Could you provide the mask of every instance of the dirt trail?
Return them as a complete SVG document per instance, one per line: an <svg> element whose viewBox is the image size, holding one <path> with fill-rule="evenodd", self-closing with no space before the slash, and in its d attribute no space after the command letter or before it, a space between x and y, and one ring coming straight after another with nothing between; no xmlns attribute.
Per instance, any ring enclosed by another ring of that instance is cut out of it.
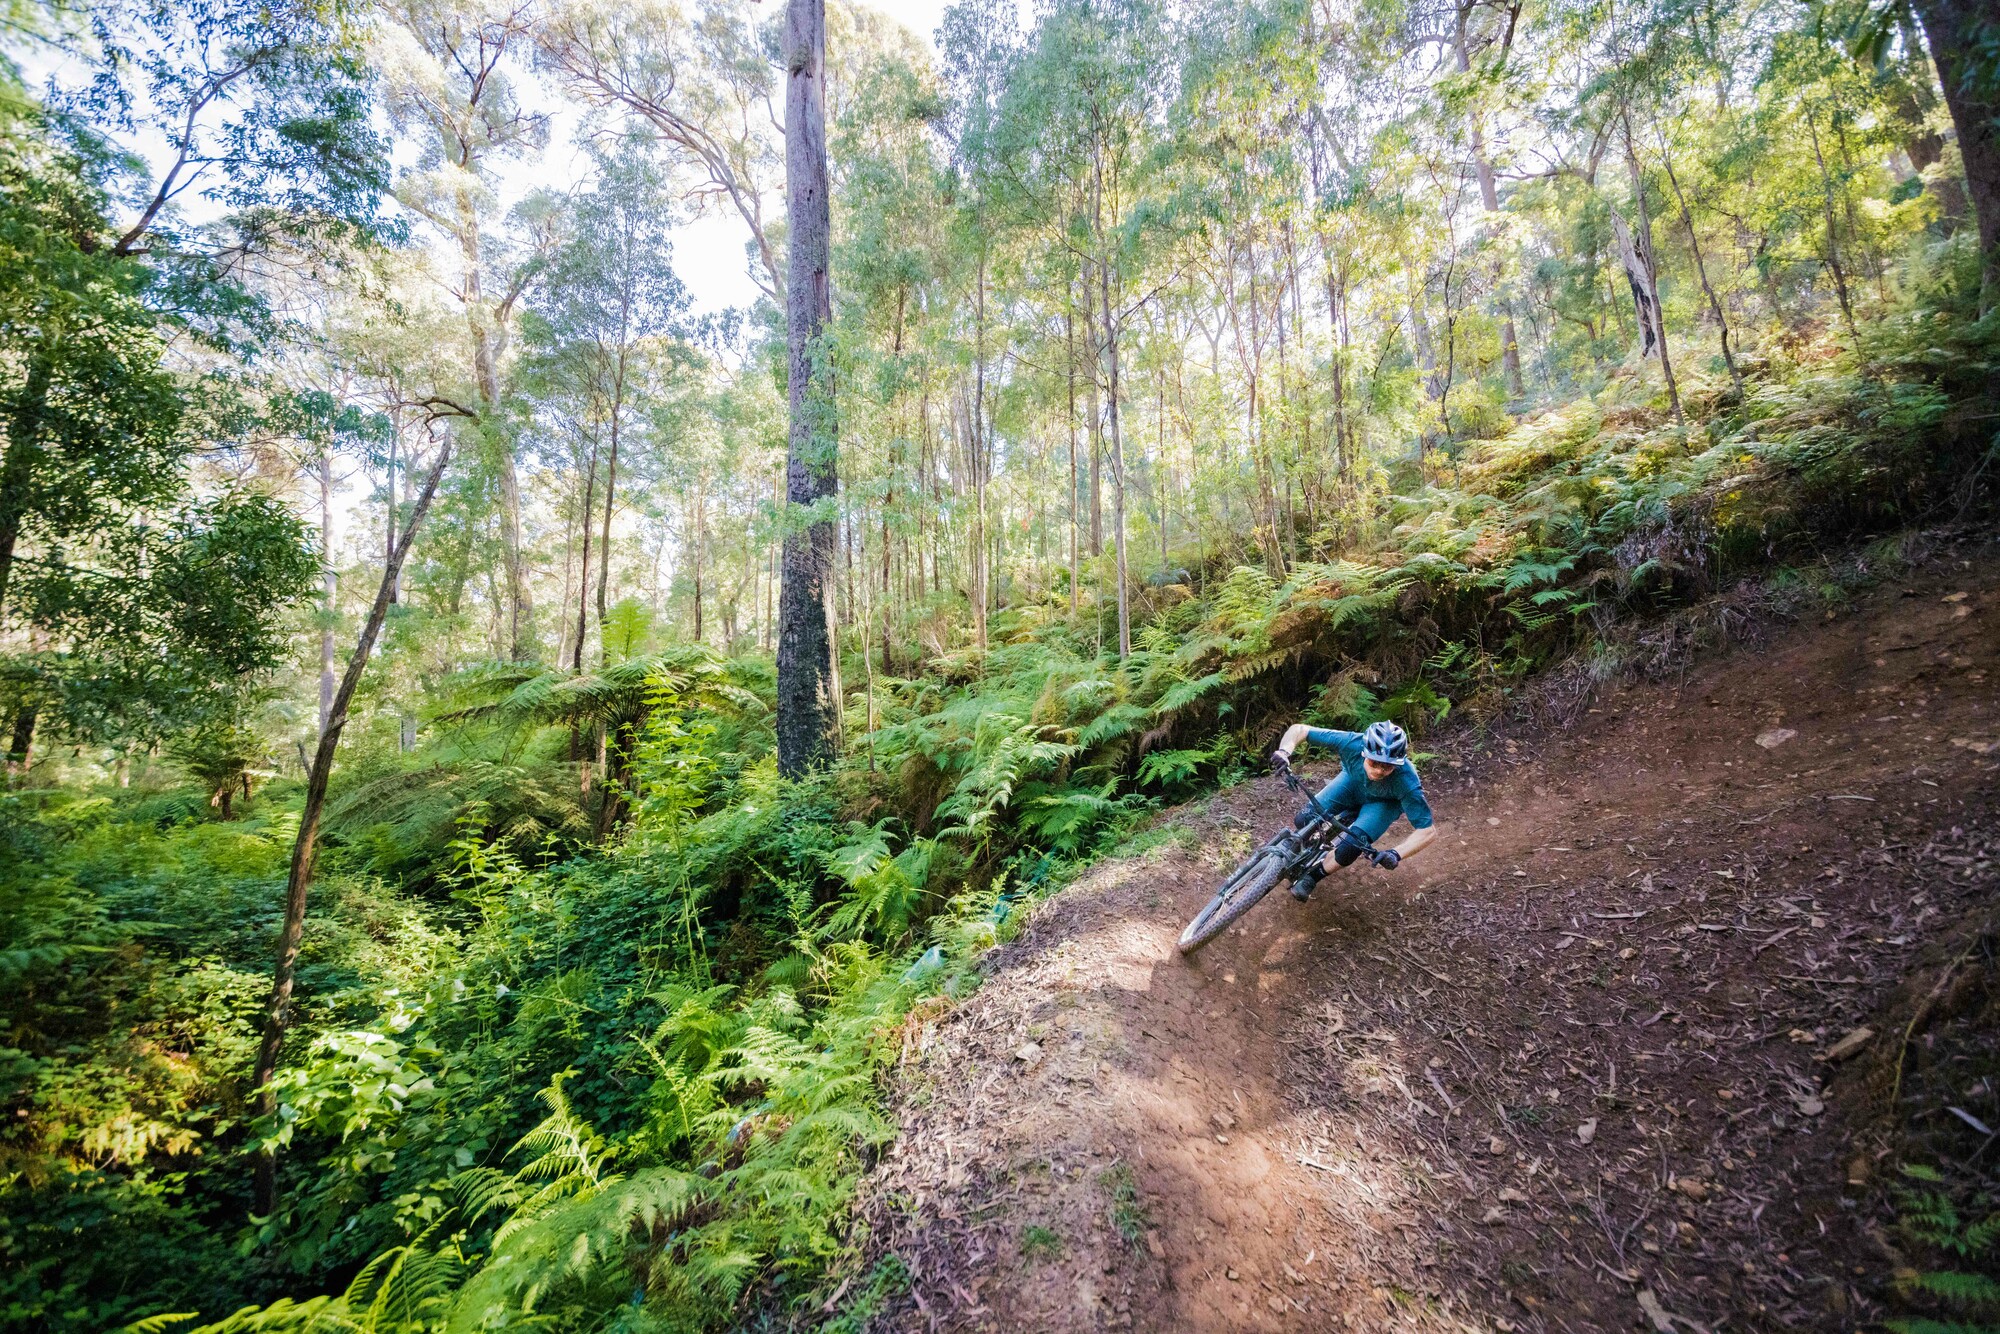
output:
<svg viewBox="0 0 2000 1334"><path fill-rule="evenodd" d="M1651 1328L1640 1294L1684 1329L1853 1328L1873 1311L1869 1271L1887 1271L1864 1199L1877 1156L1870 1106L1903 1044L1881 1016L1975 906L1994 902L1994 810L2000 795L2000 557L1970 547L1830 621L1783 630L1764 648L1701 664L1679 683L1614 689L1568 732L1510 743L1482 760L1425 765L1444 834L1430 852L1392 874L1358 867L1327 880L1304 908L1279 891L1192 962L1174 953L1176 934L1219 877L1293 810L1276 783L1257 781L1163 816L1149 850L1102 866L1042 908L966 1004L913 1026L899 1088L902 1135L867 1187L875 1244L910 1265L913 1290L876 1328L1010 1331ZM1844 1065L1825 1059L1840 1038L1870 1020L1882 1033ZM1990 1122L1997 1112L1989 1085L1961 1099Z"/></svg>

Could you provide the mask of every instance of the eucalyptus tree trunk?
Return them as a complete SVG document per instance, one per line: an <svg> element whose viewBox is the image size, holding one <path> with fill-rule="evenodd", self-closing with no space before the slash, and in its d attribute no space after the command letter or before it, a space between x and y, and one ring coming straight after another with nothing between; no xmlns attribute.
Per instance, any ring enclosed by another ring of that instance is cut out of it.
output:
<svg viewBox="0 0 2000 1334"><path fill-rule="evenodd" d="M786 514L777 660L777 746L780 771L788 777L800 776L832 759L839 712L830 605L835 533L827 504L837 488L837 444L833 374L823 330L830 321L830 193L825 140L825 0L788 0L785 31L788 246L786 290L790 421L788 438Z"/></svg>
<svg viewBox="0 0 2000 1334"><path fill-rule="evenodd" d="M706 477L697 492L694 535L692 544L693 592L693 638L697 644L705 642L703 612L704 590L704 561L706 549Z"/></svg>
<svg viewBox="0 0 2000 1334"><path fill-rule="evenodd" d="M1812 110L1807 108L1807 126L1822 184L1823 219L1826 233L1826 261L1834 281L1837 299L1852 342L1858 341L1858 334L1849 287L1839 251L1834 203L1834 188L1820 143Z"/></svg>
<svg viewBox="0 0 2000 1334"><path fill-rule="evenodd" d="M1104 342L1102 352L1107 403L1108 456L1112 471L1113 491L1113 512L1119 660L1131 657L1129 575L1125 516L1127 481L1122 445L1120 404L1119 331L1111 284L1109 260L1098 265L1100 307L1103 315ZM1097 225L1099 236L1103 236L1103 171L1101 157L1096 167Z"/></svg>
<svg viewBox="0 0 2000 1334"><path fill-rule="evenodd" d="M581 540L575 637L572 653L571 670L580 674L587 629L592 548L592 525L595 514L595 493L598 444L593 436L587 461L586 482L579 513L579 527Z"/></svg>
<svg viewBox="0 0 2000 1334"><path fill-rule="evenodd" d="M2000 24L2000 0L1915 0L1913 6L1923 27L1956 132L1978 229L1982 260L1981 312L1989 312L2000 304L2000 99L1979 54Z"/></svg>
<svg viewBox="0 0 2000 1334"><path fill-rule="evenodd" d="M1491 267L1493 301L1501 316L1501 334L1503 365L1510 395L1519 401L1525 394L1515 324L1504 292L1505 268L1503 260L1496 256ZM1470 146L1484 210L1490 220L1497 218L1501 211L1497 190L1496 174L1485 145L1481 115L1475 109L1469 120ZM1460 5L1454 45L1460 73L1470 73L1470 66L1466 27L1471 6Z"/></svg>
<svg viewBox="0 0 2000 1334"><path fill-rule="evenodd" d="M1342 301L1345 280L1337 279L1330 251L1325 258L1327 301L1329 324L1333 337L1331 368L1333 431L1335 443L1337 476L1344 483L1350 473L1345 377L1347 344Z"/></svg>
<svg viewBox="0 0 2000 1334"><path fill-rule="evenodd" d="M42 458L41 440L54 370L54 357L40 349L28 356L24 383L6 425L6 450L0 458L0 612L4 607L17 543L28 511L36 469Z"/></svg>
<svg viewBox="0 0 2000 1334"><path fill-rule="evenodd" d="M1102 555L1102 476L1104 445L1097 361L1100 355L1094 346L1096 339L1096 300L1092 288L1091 267L1087 262L1082 266L1081 279L1084 301L1083 313L1086 343L1089 348L1085 386L1085 415L1090 451L1090 471L1088 491L1088 554L1095 561Z"/></svg>
<svg viewBox="0 0 2000 1334"><path fill-rule="evenodd" d="M605 623L607 614L609 566L623 407L630 351L625 338L625 318L621 317L620 345L614 376L603 520L600 548L600 563L596 597L596 605L600 642L600 666L608 666L608 645L605 641Z"/></svg>
<svg viewBox="0 0 2000 1334"><path fill-rule="evenodd" d="M879 513L880 529L880 575L878 625L884 675L890 675L894 672L890 624L892 564L892 541L890 510L895 493L885 485L883 504Z"/></svg>
<svg viewBox="0 0 2000 1334"><path fill-rule="evenodd" d="M1424 289L1427 279L1418 265L1406 255L1404 265L1407 308L1415 361L1430 397L1442 399L1444 387L1440 376L1430 329L1424 311Z"/></svg>
<svg viewBox="0 0 2000 1334"><path fill-rule="evenodd" d="M1677 421L1683 417L1676 380L1671 361L1657 281L1657 266L1652 240L1652 228L1641 168L1627 118L1624 128L1627 167L1634 204L1634 221L1629 227L1613 208L1612 219L1635 302L1635 308L1642 330L1642 355L1658 353L1671 409Z"/></svg>
<svg viewBox="0 0 2000 1334"><path fill-rule="evenodd" d="M518 471L512 448L504 436L500 422L499 335L492 325L494 314L483 293L479 220L468 199L460 204L457 220L462 260L461 287L473 349L475 385L480 413L479 424L485 445L494 457L500 499L502 550L508 586L508 656L521 661L532 642L532 603L522 556L522 507Z"/></svg>
<svg viewBox="0 0 2000 1334"><path fill-rule="evenodd" d="M976 281L974 378L968 437L968 463L974 495L974 514L968 549L971 562L969 585L975 644L983 652L988 646L990 560L986 485L987 463L985 388L986 263L983 244Z"/></svg>
<svg viewBox="0 0 2000 1334"><path fill-rule="evenodd" d="M595 595L600 642L599 648L600 666L608 665L608 645L605 641L605 624L608 611L608 582L611 536L617 474L619 443L617 421L613 419L607 464L606 485L600 547L598 579Z"/></svg>
<svg viewBox="0 0 2000 1334"><path fill-rule="evenodd" d="M1731 346L1731 331L1726 314L1708 274L1705 261L1686 198L1675 173L1662 135L1662 165L1675 195L1684 229L1687 235L1697 274L1713 315L1718 324L1720 347L1726 367L1739 394L1743 391L1744 380Z"/></svg>
<svg viewBox="0 0 2000 1334"><path fill-rule="evenodd" d="M27 515L35 467L42 458L42 423L48 411L48 390L56 372L54 357L43 349L28 353L28 373L6 426L6 456L0 459L0 624L6 624L6 587L14 568L14 546L20 542L20 528ZM6 747L6 773L15 780L26 780L37 720L42 716L37 705L29 702L14 710L14 729Z"/></svg>
<svg viewBox="0 0 2000 1334"><path fill-rule="evenodd" d="M1080 544L1081 524L1080 501L1080 478L1078 456L1075 348L1072 310L1066 307L1064 317L1065 330L1069 482L1069 609L1072 616L1078 611L1080 586Z"/></svg>
<svg viewBox="0 0 2000 1334"><path fill-rule="evenodd" d="M401 438L401 409L392 412L392 427L389 438L389 451L385 475L386 495L386 513L384 551L385 563L393 552L397 536L398 519L397 479ZM390 588L390 601L393 606L400 599L400 584Z"/></svg>
<svg viewBox="0 0 2000 1334"><path fill-rule="evenodd" d="M1263 335L1260 326L1257 253L1254 238L1247 244L1249 337L1246 345L1237 317L1234 283L1230 283L1229 302L1246 381L1246 429L1257 479L1262 515L1259 543L1265 553L1267 565L1274 578L1284 578L1285 565L1277 488L1278 462L1268 437L1261 385Z"/></svg>
<svg viewBox="0 0 2000 1334"><path fill-rule="evenodd" d="M1652 222L1637 154L1628 123L1626 130L1627 159L1635 200L1636 222L1635 245L1652 298L1651 311L1658 343L1658 354L1672 412L1677 420L1683 415L1664 322L1664 312L1658 288L1658 266L1654 247Z"/></svg>
<svg viewBox="0 0 2000 1334"><path fill-rule="evenodd" d="M431 504L450 457L448 438L426 477L394 549L390 553L368 615L335 694L312 759L290 865L282 925L261 1041L253 1075L260 1115L268 1117L276 1112L276 1094L271 1085L288 1024L308 898L314 875L319 831L333 763L350 705L385 620L390 599L414 537ZM256 1166L256 1198L259 1211L268 1216L276 1206L276 1163L272 1151L260 1152Z"/></svg>
<svg viewBox="0 0 2000 1334"><path fill-rule="evenodd" d="M330 453L322 453L318 477L321 514L322 620L320 651L321 667L319 685L318 730L323 736L331 716L336 687L335 658L335 619L337 603L337 573L333 551L332 462Z"/></svg>

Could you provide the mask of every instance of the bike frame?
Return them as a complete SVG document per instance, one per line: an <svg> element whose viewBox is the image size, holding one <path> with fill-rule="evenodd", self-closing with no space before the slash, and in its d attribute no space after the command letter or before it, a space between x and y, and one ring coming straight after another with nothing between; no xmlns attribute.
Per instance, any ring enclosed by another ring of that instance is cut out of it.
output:
<svg viewBox="0 0 2000 1334"><path fill-rule="evenodd" d="M1334 840L1350 830L1351 824L1337 813L1322 806L1317 795L1294 773L1287 768L1282 778L1288 788L1304 796L1314 816L1304 827L1295 825L1271 840L1271 846L1286 845L1286 862L1283 878L1293 882L1324 857L1326 850ZM1372 841L1364 834L1356 834L1364 842L1364 850L1372 847Z"/></svg>
<svg viewBox="0 0 2000 1334"><path fill-rule="evenodd" d="M1311 873L1335 840L1351 831L1351 822L1329 808L1287 767L1279 774L1288 788L1305 796L1307 809L1294 816L1291 826L1270 837L1232 874L1182 934L1178 949L1186 956L1230 927L1281 879L1294 882ZM1372 840L1359 835L1363 850L1372 852Z"/></svg>

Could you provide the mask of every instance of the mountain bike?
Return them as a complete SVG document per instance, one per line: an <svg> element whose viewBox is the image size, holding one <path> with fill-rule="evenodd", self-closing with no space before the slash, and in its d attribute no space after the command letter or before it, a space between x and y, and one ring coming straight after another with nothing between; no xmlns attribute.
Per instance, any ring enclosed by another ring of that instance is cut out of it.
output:
<svg viewBox="0 0 2000 1334"><path fill-rule="evenodd" d="M1289 789L1304 796L1308 805L1295 816L1292 827L1280 832L1251 854L1221 886L1214 897L1184 929L1177 946L1183 955L1191 954L1227 929L1281 881L1291 883L1322 859L1333 842L1349 830L1349 817L1326 807L1288 767L1281 776ZM1373 856L1365 835L1356 834L1365 841L1362 856Z"/></svg>

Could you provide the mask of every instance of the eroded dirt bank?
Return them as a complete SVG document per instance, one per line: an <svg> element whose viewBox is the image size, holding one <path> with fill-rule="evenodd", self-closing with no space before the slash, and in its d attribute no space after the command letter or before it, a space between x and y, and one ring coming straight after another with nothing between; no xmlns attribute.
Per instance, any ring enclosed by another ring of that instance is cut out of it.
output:
<svg viewBox="0 0 2000 1334"><path fill-rule="evenodd" d="M1764 650L1703 663L1677 683L1615 689L1574 727L1456 767L1442 755L1425 772L1445 833L1433 851L1392 874L1358 867L1326 882L1307 907L1278 892L1192 963L1174 954L1175 936L1223 872L1292 811L1274 782L1255 782L1163 816L1166 839L1142 855L1109 863L1041 909L968 1002L915 1028L899 1086L902 1135L867 1187L876 1247L903 1257L913 1289L875 1328L968 1330L1679 1329L1852 1329L1870 1320L1890 1261L1879 1221L1890 1095L1935 1085L1995 1123L1994 1088L1930 1059L1928 1028L1967 1006L1968 953L1994 900L1994 811L2000 792L2000 559L1969 547L1831 620L1777 631ZM1862 1026L1877 1031L1844 1061L1828 1056Z"/></svg>

